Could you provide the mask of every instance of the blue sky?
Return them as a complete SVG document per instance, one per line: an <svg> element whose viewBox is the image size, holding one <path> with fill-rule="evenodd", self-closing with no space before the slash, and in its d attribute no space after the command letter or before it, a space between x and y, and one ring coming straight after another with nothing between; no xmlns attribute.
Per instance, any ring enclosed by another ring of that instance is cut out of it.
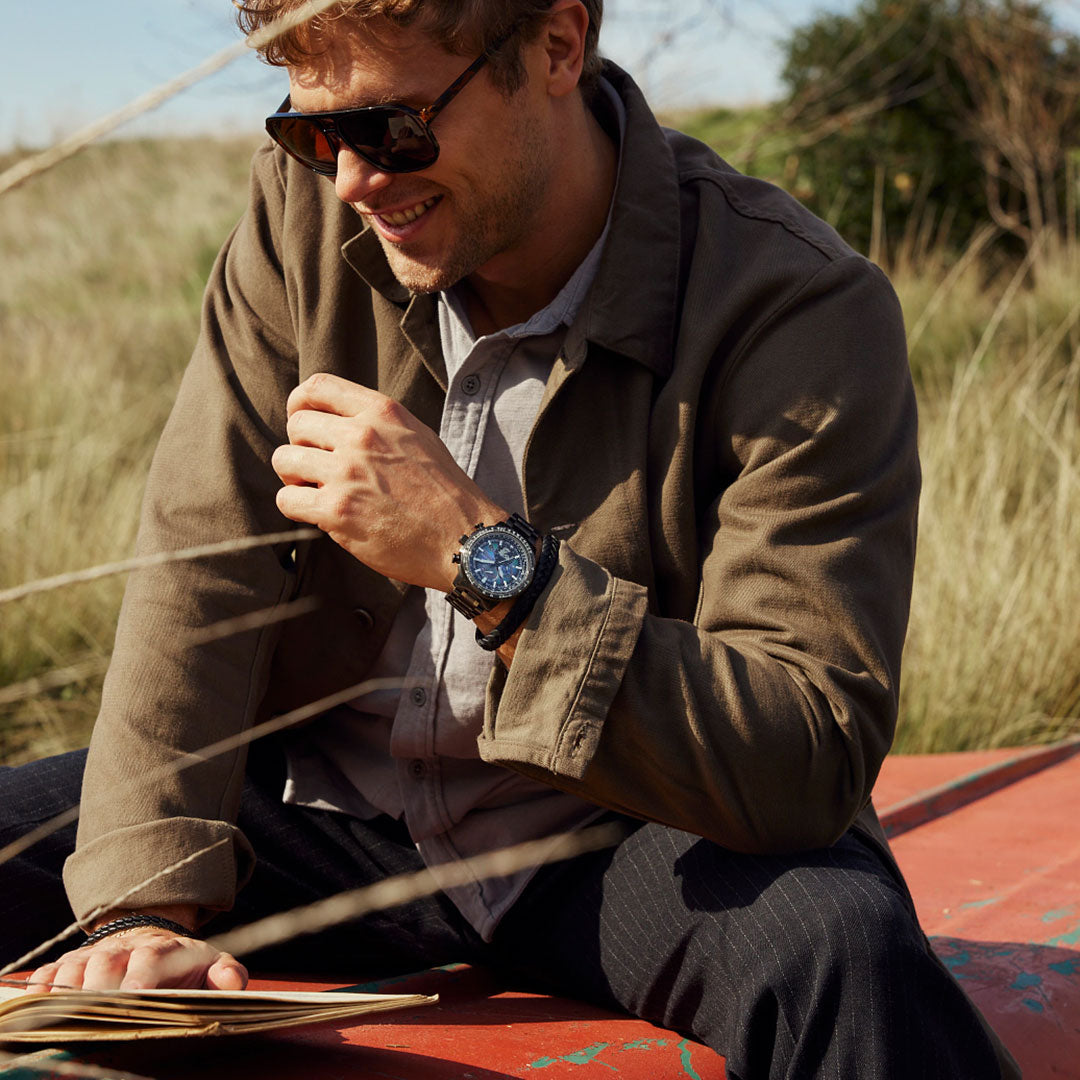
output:
<svg viewBox="0 0 1080 1080"><path fill-rule="evenodd" d="M189 68L238 37L227 0L0 0L0 17L4 24L4 61L0 68L0 149L17 142L42 146ZM819 10L851 10L854 0L606 0L602 51L628 69L644 87L655 108L668 109L702 103L739 104L769 100L779 92L780 41ZM284 94L284 75L247 57L124 130L128 133L257 130ZM1080 0L1060 0L1052 4L1069 24L1080 29ZM663 35L673 33L671 44L663 48Z"/></svg>

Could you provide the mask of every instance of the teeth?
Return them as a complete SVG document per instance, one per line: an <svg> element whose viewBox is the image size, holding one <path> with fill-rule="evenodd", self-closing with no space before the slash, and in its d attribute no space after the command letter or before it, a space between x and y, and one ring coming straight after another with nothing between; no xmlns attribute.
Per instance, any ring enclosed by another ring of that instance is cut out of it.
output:
<svg viewBox="0 0 1080 1080"><path fill-rule="evenodd" d="M409 209L388 214L378 215L388 223L400 227L413 222L435 205L436 198L431 198Z"/></svg>

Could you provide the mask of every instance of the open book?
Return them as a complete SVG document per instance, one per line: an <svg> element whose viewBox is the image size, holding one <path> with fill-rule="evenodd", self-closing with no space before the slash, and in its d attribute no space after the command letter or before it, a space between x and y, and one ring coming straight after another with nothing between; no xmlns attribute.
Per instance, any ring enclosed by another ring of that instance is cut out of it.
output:
<svg viewBox="0 0 1080 1080"><path fill-rule="evenodd" d="M0 985L0 1043L97 1041L255 1033L435 1003L439 997L419 994L379 994L344 992L296 992L185 990L168 989L131 992L72 990L30 995L18 988Z"/></svg>

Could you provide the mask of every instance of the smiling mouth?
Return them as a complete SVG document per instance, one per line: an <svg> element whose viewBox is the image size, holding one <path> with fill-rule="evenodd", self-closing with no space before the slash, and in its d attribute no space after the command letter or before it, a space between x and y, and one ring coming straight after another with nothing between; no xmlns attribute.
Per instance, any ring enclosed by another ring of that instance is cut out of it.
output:
<svg viewBox="0 0 1080 1080"><path fill-rule="evenodd" d="M387 214L374 214L380 221L387 225L399 228L412 223L427 213L439 201L440 197L436 196L419 203L412 207Z"/></svg>

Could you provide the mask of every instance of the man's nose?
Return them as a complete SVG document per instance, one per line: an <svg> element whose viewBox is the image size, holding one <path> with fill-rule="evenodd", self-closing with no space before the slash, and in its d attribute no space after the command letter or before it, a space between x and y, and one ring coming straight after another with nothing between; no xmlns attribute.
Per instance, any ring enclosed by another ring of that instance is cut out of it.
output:
<svg viewBox="0 0 1080 1080"><path fill-rule="evenodd" d="M350 148L342 146L337 156L337 173L335 179L335 190L337 195L343 202L351 204L362 203L368 200L371 195L389 185L393 179L393 174L385 172L367 162Z"/></svg>

